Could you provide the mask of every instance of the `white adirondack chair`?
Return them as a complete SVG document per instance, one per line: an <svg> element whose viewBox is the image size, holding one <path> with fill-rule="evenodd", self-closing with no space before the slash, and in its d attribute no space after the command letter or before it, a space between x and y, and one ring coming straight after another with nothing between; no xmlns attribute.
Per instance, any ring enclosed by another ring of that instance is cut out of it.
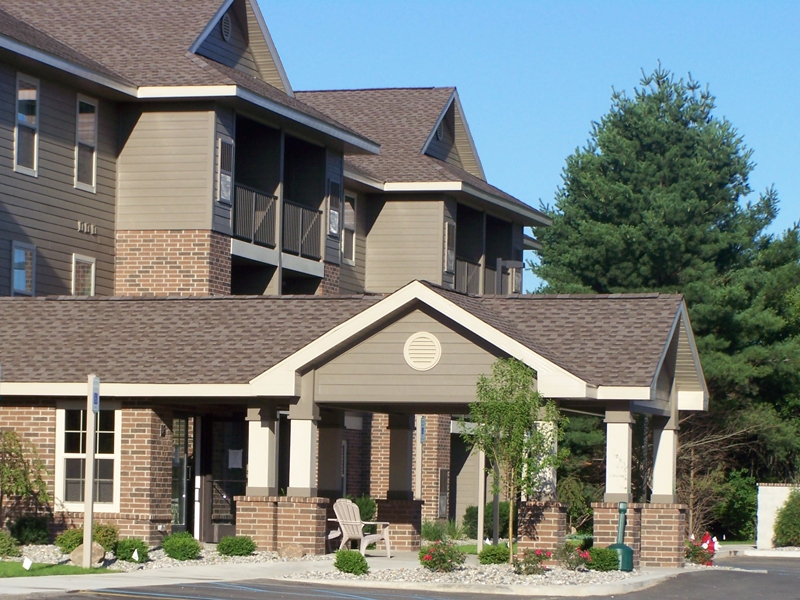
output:
<svg viewBox="0 0 800 600"><path fill-rule="evenodd" d="M339 549L344 549L351 540L359 540L359 550L363 556L368 545L384 540L387 556L391 558L390 549L389 522L365 522L361 520L360 511L357 505L348 499L342 498L335 501L333 508L339 528L338 532L334 531L328 536L328 540L341 536L341 541ZM378 532L374 534L368 534L363 531L365 525L377 525Z"/></svg>

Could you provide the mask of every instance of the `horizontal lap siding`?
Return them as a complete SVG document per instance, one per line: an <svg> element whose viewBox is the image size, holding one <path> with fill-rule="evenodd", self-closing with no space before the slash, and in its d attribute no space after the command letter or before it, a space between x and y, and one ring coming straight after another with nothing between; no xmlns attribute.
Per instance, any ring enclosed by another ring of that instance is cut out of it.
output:
<svg viewBox="0 0 800 600"><path fill-rule="evenodd" d="M119 195L118 230L129 230L211 229L215 114L213 110L154 110L126 115L126 129L131 132L123 140L119 164Z"/></svg>
<svg viewBox="0 0 800 600"><path fill-rule="evenodd" d="M236 17L233 10L228 10L231 20L231 33L229 41L225 41L222 35L220 25L215 26L198 49L196 53L210 58L228 66L242 71L256 78L262 78L258 67L248 45L247 40L238 19Z"/></svg>
<svg viewBox="0 0 800 600"><path fill-rule="evenodd" d="M377 399L388 402L435 398L443 402L469 402L474 400L476 383L479 375L490 373L495 356L461 333L454 331L421 311L415 311L352 348L319 369L316 376L316 400L321 401L373 401ZM428 371L416 371L406 363L403 355L404 345L409 336L420 331L432 332L438 339L443 350L439 363Z"/></svg>
<svg viewBox="0 0 800 600"><path fill-rule="evenodd" d="M365 287L366 271L366 240L367 222L366 205L367 199L363 194L356 197L356 228L355 251L355 265L350 265L342 260L340 275L340 290L341 294L359 293L363 292Z"/></svg>
<svg viewBox="0 0 800 600"><path fill-rule="evenodd" d="M0 216L0 295L10 294L10 253L12 240L37 245L36 294L71 294L73 253L94 257L96 261L96 294L109 295L113 290L115 195L118 138L116 104L99 101L98 113L97 184L95 193L75 189L75 139L77 90L61 86L40 78L39 101L39 121L38 177L13 172L16 77L16 71L5 65L0 65ZM87 222L97 227L97 236L78 232L77 221Z"/></svg>
<svg viewBox="0 0 800 600"><path fill-rule="evenodd" d="M366 286L368 292L392 292L415 279L426 280L437 284L441 283L443 256L442 252L443 238L442 201L395 200L383 201L378 200L369 204L370 217L369 230L367 237L367 259Z"/></svg>

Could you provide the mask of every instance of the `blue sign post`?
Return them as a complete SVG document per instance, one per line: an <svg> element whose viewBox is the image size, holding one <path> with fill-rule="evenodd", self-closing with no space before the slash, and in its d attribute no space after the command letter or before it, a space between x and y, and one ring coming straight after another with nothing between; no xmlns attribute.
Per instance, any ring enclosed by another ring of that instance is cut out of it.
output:
<svg viewBox="0 0 800 600"><path fill-rule="evenodd" d="M96 416L99 411L100 397L100 380L95 374L89 374L88 379L86 418L86 439L85 448L86 452L84 474L84 513L83 568L90 568L92 564L93 501L94 497L94 480L96 421Z"/></svg>

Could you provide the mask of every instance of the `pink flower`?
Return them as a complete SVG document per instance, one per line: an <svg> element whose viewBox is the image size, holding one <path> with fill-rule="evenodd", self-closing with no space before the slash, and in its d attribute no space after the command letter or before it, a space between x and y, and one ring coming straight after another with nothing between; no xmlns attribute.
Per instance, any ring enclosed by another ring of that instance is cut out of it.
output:
<svg viewBox="0 0 800 600"><path fill-rule="evenodd" d="M548 551L546 553L547 558L553 557L552 556L552 552Z"/></svg>
<svg viewBox="0 0 800 600"><path fill-rule="evenodd" d="M432 556L431 554L426 554L423 558L423 560L427 561L431 561L433 557Z"/></svg>
<svg viewBox="0 0 800 600"><path fill-rule="evenodd" d="M535 552L535 553L537 556L541 556L542 552L541 549L537 549Z"/></svg>

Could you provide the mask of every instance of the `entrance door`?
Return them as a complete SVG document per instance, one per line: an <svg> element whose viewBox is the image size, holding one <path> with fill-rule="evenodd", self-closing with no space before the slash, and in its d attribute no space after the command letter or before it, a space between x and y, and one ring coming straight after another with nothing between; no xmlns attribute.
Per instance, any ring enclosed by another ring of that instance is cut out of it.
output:
<svg viewBox="0 0 800 600"><path fill-rule="evenodd" d="M192 509L193 505L192 494L193 486L189 485L190 475L190 467L188 461L188 417L173 417L172 492L171 506L172 518L172 531L187 531L187 523L192 521Z"/></svg>

